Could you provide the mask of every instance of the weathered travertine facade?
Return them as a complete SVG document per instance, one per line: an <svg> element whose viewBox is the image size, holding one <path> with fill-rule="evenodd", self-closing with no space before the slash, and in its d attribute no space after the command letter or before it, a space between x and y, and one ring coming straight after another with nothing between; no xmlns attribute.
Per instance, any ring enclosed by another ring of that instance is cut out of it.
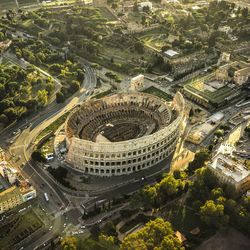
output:
<svg viewBox="0 0 250 250"><path fill-rule="evenodd" d="M66 122L65 128L68 151L66 160L76 170L94 175L105 176L111 176L128 174L151 167L168 157L174 151L179 135L179 130L183 118L184 104L184 100L181 94L177 93L172 103L168 103L161 99L155 96L143 93L122 93L96 100L91 100L86 102L69 116Z"/></svg>

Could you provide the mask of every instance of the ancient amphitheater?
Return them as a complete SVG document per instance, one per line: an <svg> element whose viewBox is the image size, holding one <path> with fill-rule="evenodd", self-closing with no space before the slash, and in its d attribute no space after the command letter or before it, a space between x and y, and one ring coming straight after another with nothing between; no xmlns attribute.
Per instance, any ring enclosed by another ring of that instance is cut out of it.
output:
<svg viewBox="0 0 250 250"><path fill-rule="evenodd" d="M184 100L181 94L178 92L171 103L165 101L155 96L143 93L122 93L96 100L90 100L85 102L70 114L65 124L65 131L68 150L66 160L71 167L79 171L93 175L104 176L114 176L128 174L151 167L167 158L174 151L179 135L180 127L183 119L184 107Z"/></svg>

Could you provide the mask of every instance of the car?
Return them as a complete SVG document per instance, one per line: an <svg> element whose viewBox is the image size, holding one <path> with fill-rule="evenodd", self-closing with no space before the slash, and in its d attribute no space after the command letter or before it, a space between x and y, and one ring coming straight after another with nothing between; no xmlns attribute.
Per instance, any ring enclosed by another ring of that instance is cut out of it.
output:
<svg viewBox="0 0 250 250"><path fill-rule="evenodd" d="M68 225L65 223L62 225L65 227Z"/></svg>
<svg viewBox="0 0 250 250"><path fill-rule="evenodd" d="M50 226L49 231L51 231L53 227L54 226Z"/></svg>
<svg viewBox="0 0 250 250"><path fill-rule="evenodd" d="M82 227L81 225L81 229L85 229L86 227L84 224Z"/></svg>
<svg viewBox="0 0 250 250"><path fill-rule="evenodd" d="M101 223L102 221L102 219L101 219L97 221L97 223Z"/></svg>

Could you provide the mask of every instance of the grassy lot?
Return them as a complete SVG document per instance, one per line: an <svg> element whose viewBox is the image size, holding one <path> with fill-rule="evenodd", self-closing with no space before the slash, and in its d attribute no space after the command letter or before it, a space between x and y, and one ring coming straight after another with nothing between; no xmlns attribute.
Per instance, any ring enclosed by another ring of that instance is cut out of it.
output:
<svg viewBox="0 0 250 250"><path fill-rule="evenodd" d="M30 6L28 5L33 5L37 4L37 0L18 0L19 6L19 7Z"/></svg>
<svg viewBox="0 0 250 250"><path fill-rule="evenodd" d="M37 142L40 140L46 135L51 132L55 133L57 129L64 123L66 119L69 114L69 112L67 112L65 113L51 124L47 127L40 133L36 139L36 143Z"/></svg>
<svg viewBox="0 0 250 250"><path fill-rule="evenodd" d="M43 223L38 217L32 209L29 209L22 213L16 213L13 217L10 223L0 226L0 249L12 249L14 248L10 247L19 242L37 230L43 226Z"/></svg>
<svg viewBox="0 0 250 250"><path fill-rule="evenodd" d="M51 153L53 153L54 149L54 136L51 137L43 144L41 149L42 153L46 154Z"/></svg>
<svg viewBox="0 0 250 250"><path fill-rule="evenodd" d="M139 214L138 216L133 219L129 221L122 226L119 231L121 232L119 233L125 233L127 232L133 228L137 225L139 224L143 224L147 223L150 219L150 218L142 214Z"/></svg>
<svg viewBox="0 0 250 250"><path fill-rule="evenodd" d="M167 44L166 43L167 35L166 35L164 30L160 28L155 28L155 29L143 32L144 33L140 34L139 38L144 44L157 50L158 51L160 51L163 46Z"/></svg>
<svg viewBox="0 0 250 250"><path fill-rule="evenodd" d="M10 9L17 8L15 0L0 0L0 12L4 10L8 10ZM37 0L18 0L19 6L20 8L26 6L37 4Z"/></svg>
<svg viewBox="0 0 250 250"><path fill-rule="evenodd" d="M19 25L20 29L21 29L28 32L30 34L36 36L38 36L38 33L44 31L37 26L29 19L30 20L27 20L23 22L20 24Z"/></svg>
<svg viewBox="0 0 250 250"><path fill-rule="evenodd" d="M16 4L14 0L1 0L0 3L0 12L6 10L14 8L16 8Z"/></svg>
<svg viewBox="0 0 250 250"><path fill-rule="evenodd" d="M159 35L157 36L144 36L141 38L145 45L150 46L148 47L152 47L158 51L160 51L163 46L166 45L166 42L163 40L167 37L164 35Z"/></svg>
<svg viewBox="0 0 250 250"><path fill-rule="evenodd" d="M113 13L109 13L111 12L105 7L100 7L98 8L100 13L102 17L106 18L110 21L113 21L118 20L111 14Z"/></svg>
<svg viewBox="0 0 250 250"><path fill-rule="evenodd" d="M132 22L137 23L137 22L139 23L141 22L142 14L137 12L129 12L128 15L128 21L134 23Z"/></svg>
<svg viewBox="0 0 250 250"><path fill-rule="evenodd" d="M95 95L91 97L91 99L96 98L94 99L99 99L104 97L113 93L113 89L111 88L105 91Z"/></svg>
<svg viewBox="0 0 250 250"><path fill-rule="evenodd" d="M171 222L174 228L179 230L184 233L186 233L198 226L199 228L200 224L200 220L199 215L193 213L195 212L185 206L181 206L177 204L172 204L164 208L163 217Z"/></svg>
<svg viewBox="0 0 250 250"><path fill-rule="evenodd" d="M170 95L163 91L153 86L150 86L150 87L142 91L142 92L154 95L159 97L162 98L167 101L171 101L172 99L172 97Z"/></svg>

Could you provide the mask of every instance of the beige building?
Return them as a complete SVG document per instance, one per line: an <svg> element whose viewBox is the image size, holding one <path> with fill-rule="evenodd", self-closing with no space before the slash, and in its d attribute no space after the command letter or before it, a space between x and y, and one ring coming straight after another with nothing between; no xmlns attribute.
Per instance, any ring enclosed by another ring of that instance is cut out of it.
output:
<svg viewBox="0 0 250 250"><path fill-rule="evenodd" d="M230 64L227 64L219 68L216 72L216 79L220 81L227 81L233 79L237 85L241 85L245 83L247 81L250 76L250 64L241 61L239 62L234 62ZM233 75L233 76L231 75L232 73Z"/></svg>
<svg viewBox="0 0 250 250"><path fill-rule="evenodd" d="M19 205L36 197L36 190L26 182L22 182L20 186L21 187L13 186L7 189L0 193L0 214L1 214Z"/></svg>
<svg viewBox="0 0 250 250"><path fill-rule="evenodd" d="M130 91L131 89L133 91L138 90L144 87L144 75L141 74L131 79L130 84Z"/></svg>
<svg viewBox="0 0 250 250"><path fill-rule="evenodd" d="M23 203L22 196L20 192L19 188L15 187L17 186L13 186L9 188L0 193L0 214L13 208Z"/></svg>
<svg viewBox="0 0 250 250"><path fill-rule="evenodd" d="M238 161L234 159L229 155L224 155L220 153L214 157L212 161L208 166L210 170L214 173L221 183L226 183L230 184L234 186L237 192L242 193L243 193L247 192L250 188L250 172L243 164Z"/></svg>
<svg viewBox="0 0 250 250"><path fill-rule="evenodd" d="M8 49L12 42L13 41L8 40L0 42L0 54L4 52L4 51Z"/></svg>

